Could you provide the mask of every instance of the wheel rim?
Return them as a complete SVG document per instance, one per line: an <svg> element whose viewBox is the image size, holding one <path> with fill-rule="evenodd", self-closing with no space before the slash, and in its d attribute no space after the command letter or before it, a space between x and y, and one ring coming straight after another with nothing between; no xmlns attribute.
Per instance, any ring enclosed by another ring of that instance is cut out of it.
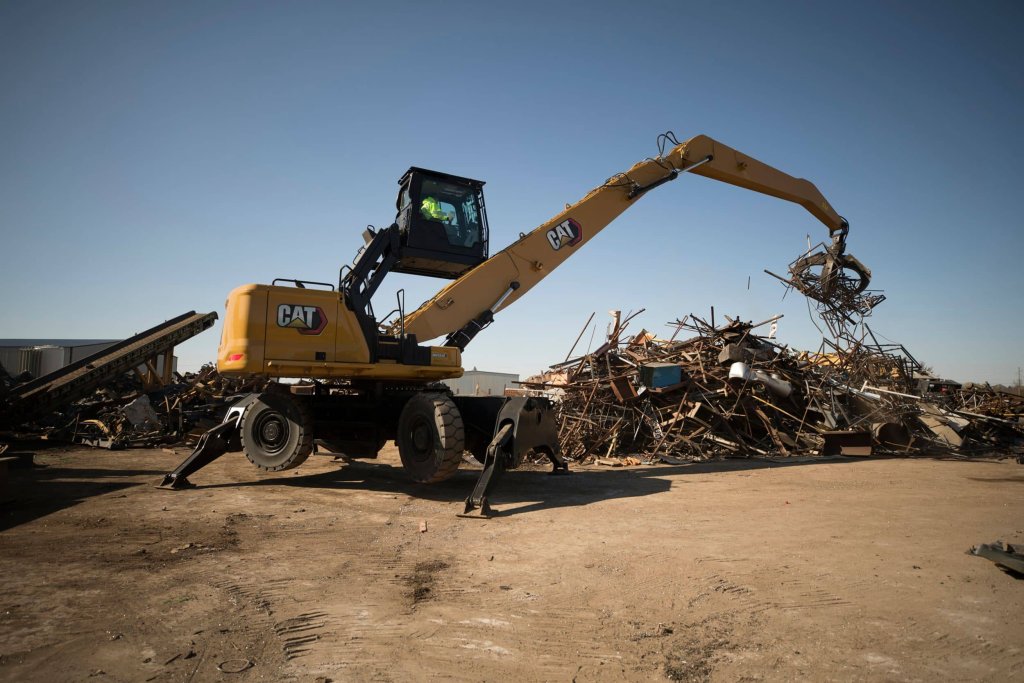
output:
<svg viewBox="0 0 1024 683"><path fill-rule="evenodd" d="M256 423L253 427L252 434L256 445L271 455L280 452L288 442L289 432L288 422L284 415L275 411L267 411L257 417Z"/></svg>
<svg viewBox="0 0 1024 683"><path fill-rule="evenodd" d="M428 460L432 457L434 449L434 440L432 426L426 420L418 419L411 425L409 435L409 443L411 446L413 460L420 462L424 462Z"/></svg>

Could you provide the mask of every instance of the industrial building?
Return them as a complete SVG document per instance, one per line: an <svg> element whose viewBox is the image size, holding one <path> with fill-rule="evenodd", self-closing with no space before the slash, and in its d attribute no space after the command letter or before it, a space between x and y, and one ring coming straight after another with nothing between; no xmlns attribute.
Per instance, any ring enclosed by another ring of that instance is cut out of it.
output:
<svg viewBox="0 0 1024 683"><path fill-rule="evenodd" d="M504 396L507 389L519 389L517 383L519 379L519 374L479 371L475 369L465 371L462 377L443 380L445 384L449 386L454 394L464 396Z"/></svg>
<svg viewBox="0 0 1024 683"><path fill-rule="evenodd" d="M122 340L84 339L0 339L0 365L12 377L28 372L34 377L41 377L106 349ZM159 356L156 360L156 367L162 374L163 366L163 358ZM176 372L178 359L174 358L171 367Z"/></svg>
<svg viewBox="0 0 1024 683"><path fill-rule="evenodd" d="M75 339L0 339L0 364L12 376L27 372L36 377L52 372L104 349L117 342L119 340Z"/></svg>

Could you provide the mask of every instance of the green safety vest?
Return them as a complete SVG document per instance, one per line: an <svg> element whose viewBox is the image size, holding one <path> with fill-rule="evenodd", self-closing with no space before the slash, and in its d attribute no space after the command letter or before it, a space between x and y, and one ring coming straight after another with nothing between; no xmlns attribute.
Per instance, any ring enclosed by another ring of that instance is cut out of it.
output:
<svg viewBox="0 0 1024 683"><path fill-rule="evenodd" d="M443 221L448 217L442 210L439 202L434 198L429 196L423 199L421 207L421 213L426 217L434 220Z"/></svg>

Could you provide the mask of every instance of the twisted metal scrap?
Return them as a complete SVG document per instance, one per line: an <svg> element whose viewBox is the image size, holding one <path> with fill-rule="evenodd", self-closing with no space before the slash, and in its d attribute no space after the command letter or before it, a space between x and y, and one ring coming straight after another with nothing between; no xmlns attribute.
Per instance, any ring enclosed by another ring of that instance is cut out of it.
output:
<svg viewBox="0 0 1024 683"><path fill-rule="evenodd" d="M885 295L877 290L867 290L871 272L855 258L832 246L820 243L790 263L788 267L789 277L783 277L769 271L764 271L780 280L789 289L795 289L813 302L818 314L826 323L835 335L848 325L856 325L864 318L869 316L874 308L885 300Z"/></svg>

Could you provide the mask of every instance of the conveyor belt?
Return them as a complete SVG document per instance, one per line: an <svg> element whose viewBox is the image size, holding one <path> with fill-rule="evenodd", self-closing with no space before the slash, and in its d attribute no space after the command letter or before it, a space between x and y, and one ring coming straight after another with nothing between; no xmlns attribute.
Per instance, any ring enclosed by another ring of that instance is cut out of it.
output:
<svg viewBox="0 0 1024 683"><path fill-rule="evenodd" d="M46 413L88 394L98 386L144 363L147 359L164 352L211 327L217 318L217 313L200 314L190 311L109 347L49 374L13 388L7 398L6 422L21 422Z"/></svg>

